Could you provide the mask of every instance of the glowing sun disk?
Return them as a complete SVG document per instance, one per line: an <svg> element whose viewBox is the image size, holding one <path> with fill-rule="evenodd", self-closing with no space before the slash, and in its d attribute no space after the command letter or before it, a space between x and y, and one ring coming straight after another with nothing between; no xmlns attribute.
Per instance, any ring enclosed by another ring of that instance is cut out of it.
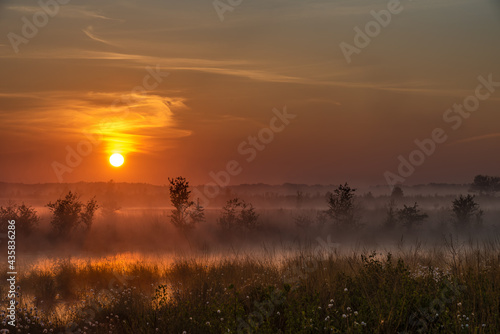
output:
<svg viewBox="0 0 500 334"><path fill-rule="evenodd" d="M109 161L112 166L117 167L121 166L124 162L124 158L121 154L117 153L115 153L110 156Z"/></svg>

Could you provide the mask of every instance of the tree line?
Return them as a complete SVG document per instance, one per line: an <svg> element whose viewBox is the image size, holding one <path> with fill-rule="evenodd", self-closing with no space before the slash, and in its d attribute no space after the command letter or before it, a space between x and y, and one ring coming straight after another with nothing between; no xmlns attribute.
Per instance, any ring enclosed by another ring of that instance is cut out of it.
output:
<svg viewBox="0 0 500 334"><path fill-rule="evenodd" d="M46 205L51 213L50 223L53 235L57 237L66 237L74 231L85 233L89 232L94 221L96 212L100 207L95 198L83 202L78 194L69 191L65 196ZM200 223L205 221L205 209L199 202L192 199L189 183L186 178L180 176L176 178L169 178L169 187L170 201L173 207L169 217L171 224L185 236ZM326 224L347 230L361 227L358 214L356 190L346 183L340 185L332 192L327 193L326 199L327 209L319 212L317 219L320 224ZM237 197L233 197L222 207L217 222L218 226L225 231L245 231L257 229L260 225L259 216L252 205ZM388 206L384 227L393 228L399 225L409 229L421 224L428 218L428 214L422 211L417 202L398 208L397 203L404 195L401 186L394 186ZM5 227L9 220L15 220L18 233L22 235L30 235L37 227L41 219L34 208L23 203L20 205L10 202L6 207L0 206L0 227ZM481 225L484 213L477 202L475 195L461 195L452 201L451 208L453 222L457 228L464 228L473 225ZM500 177L477 175L469 190L482 196L493 196L500 188ZM303 228L309 227L313 221L309 217L299 216L295 219L296 225ZM298 202L303 195L299 192L297 196Z"/></svg>

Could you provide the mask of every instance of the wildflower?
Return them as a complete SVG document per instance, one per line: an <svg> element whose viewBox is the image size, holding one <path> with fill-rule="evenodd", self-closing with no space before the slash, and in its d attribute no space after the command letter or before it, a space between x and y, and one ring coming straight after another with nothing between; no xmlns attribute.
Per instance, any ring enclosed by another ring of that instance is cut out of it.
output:
<svg viewBox="0 0 500 334"><path fill-rule="evenodd" d="M346 314L342 314L342 318L347 318L347 315Z"/></svg>

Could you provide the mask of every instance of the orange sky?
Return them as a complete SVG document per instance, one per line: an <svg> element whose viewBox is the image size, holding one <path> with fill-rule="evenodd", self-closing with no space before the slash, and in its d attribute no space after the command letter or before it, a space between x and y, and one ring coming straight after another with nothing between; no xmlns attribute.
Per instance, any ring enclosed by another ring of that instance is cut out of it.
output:
<svg viewBox="0 0 500 334"><path fill-rule="evenodd" d="M477 173L500 175L499 88L455 131L442 119L445 111L475 92L480 74L500 82L500 5L490 0L438 0L400 1L401 10L348 64L340 47L342 42L354 45L355 29L375 19L371 13L387 9L389 1L297 1L244 0L220 18L211 1L100 1L62 3L33 36L22 35L27 21L43 20L42 9L35 1L4 1L0 6L0 74L0 181L36 183L41 182L101 181L167 183L167 177L183 175L196 185L210 181L210 173L225 170L229 161L236 161L242 170L232 177L230 183L335 183L347 181L360 184L384 184L386 171L397 172L399 155L407 157L416 147L413 141L430 137L434 128L443 128L449 138L405 181L411 184L426 182L468 182ZM263 147L255 148L256 156L248 162L251 147L248 137L259 135L285 106L288 113L296 116ZM108 156L116 151L125 155L125 164L117 169L109 165ZM68 148L82 153L78 159L67 161Z"/></svg>

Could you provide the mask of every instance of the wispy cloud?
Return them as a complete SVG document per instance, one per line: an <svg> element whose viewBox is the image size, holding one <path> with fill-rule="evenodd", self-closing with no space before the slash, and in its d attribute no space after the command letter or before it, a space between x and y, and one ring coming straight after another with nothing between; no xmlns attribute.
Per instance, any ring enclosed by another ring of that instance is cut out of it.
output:
<svg viewBox="0 0 500 334"><path fill-rule="evenodd" d="M99 37L94 33L94 29L93 26L88 26L87 28L83 29L82 30L86 36L87 36L93 40L99 42L109 45L114 46L118 46L114 43L112 43Z"/></svg>
<svg viewBox="0 0 500 334"><path fill-rule="evenodd" d="M81 138L86 134L102 137L105 151L138 152L149 153L162 150L169 146L169 139L189 136L191 131L177 127L175 114L187 110L183 98L169 98L152 94L142 95L120 92L103 93L89 92L82 98L81 92L74 94L66 92L46 92L38 94L11 94L1 93L0 97L18 98L23 96L38 99L37 107L32 108L30 112L0 113L0 128L2 132L9 131L20 131L34 133L46 132L47 130L65 138L71 137L76 139ZM127 103L112 104L116 99L121 99ZM37 117L32 116L36 112Z"/></svg>
<svg viewBox="0 0 500 334"><path fill-rule="evenodd" d="M449 144L451 145L455 145L459 144L468 143L485 140L491 139L500 138L500 133L491 133L493 134L488 134L484 135L471 137L455 141L455 142Z"/></svg>
<svg viewBox="0 0 500 334"><path fill-rule="evenodd" d="M90 10L85 7L81 6L73 5L65 5L60 7L58 17L76 19L83 19L94 18L98 19L120 21L119 20L106 16L96 11ZM16 5L6 7L7 10L9 10L29 14L31 14L41 10L41 7L37 6Z"/></svg>

